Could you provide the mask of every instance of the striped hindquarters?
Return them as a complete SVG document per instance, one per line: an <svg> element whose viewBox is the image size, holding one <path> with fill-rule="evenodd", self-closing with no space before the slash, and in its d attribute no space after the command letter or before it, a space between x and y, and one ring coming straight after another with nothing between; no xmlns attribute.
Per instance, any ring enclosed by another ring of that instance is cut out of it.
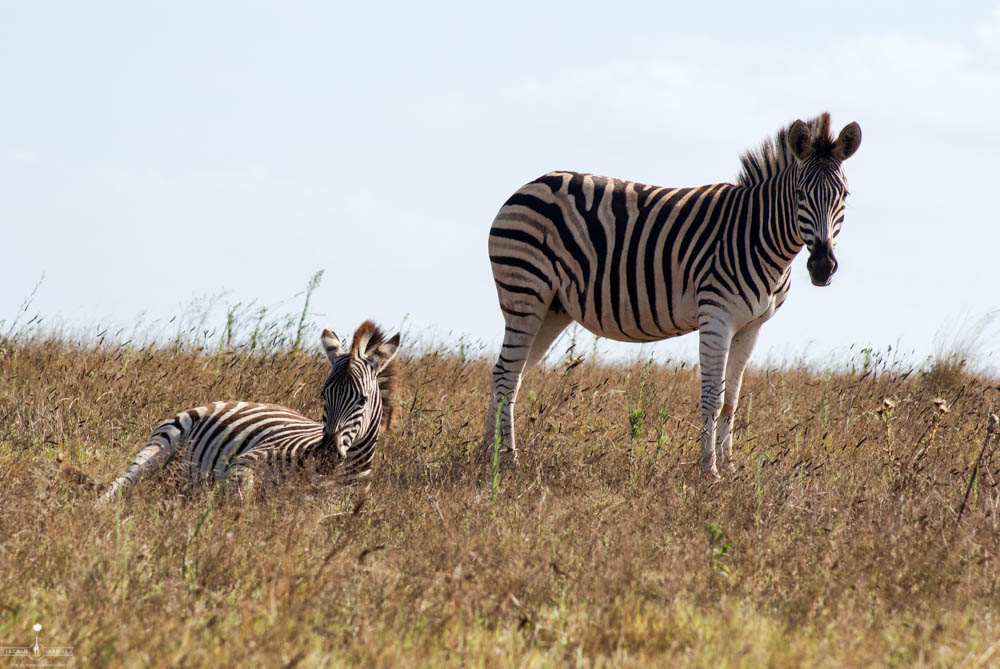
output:
<svg viewBox="0 0 1000 669"><path fill-rule="evenodd" d="M284 469L301 466L308 456L317 455L322 439L322 425L280 405L239 402L216 402L181 412L158 426L122 476L115 480L103 497L107 499L127 490L139 480L180 455L184 458L188 477L190 481L212 483L224 480L235 465L250 466L256 458L247 456L257 451L267 454L267 463Z"/></svg>

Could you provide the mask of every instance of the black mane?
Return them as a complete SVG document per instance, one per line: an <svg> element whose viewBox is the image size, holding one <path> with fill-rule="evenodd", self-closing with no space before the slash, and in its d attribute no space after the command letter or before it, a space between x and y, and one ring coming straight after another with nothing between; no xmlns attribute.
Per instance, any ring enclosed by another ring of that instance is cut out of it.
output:
<svg viewBox="0 0 1000 669"><path fill-rule="evenodd" d="M737 180L738 186L751 186L760 184L777 175L793 164L795 159L786 140L790 124L777 131L775 137L764 140L758 149L746 151L741 157L741 170ZM807 122L811 130L813 155L823 160L832 160L835 139L830 132L830 121L829 114L825 112Z"/></svg>

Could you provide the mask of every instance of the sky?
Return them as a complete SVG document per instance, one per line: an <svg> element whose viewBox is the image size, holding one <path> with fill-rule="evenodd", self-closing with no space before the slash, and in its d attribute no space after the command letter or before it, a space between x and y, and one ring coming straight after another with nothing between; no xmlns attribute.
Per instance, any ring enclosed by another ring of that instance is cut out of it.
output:
<svg viewBox="0 0 1000 669"><path fill-rule="evenodd" d="M0 221L5 249L0 264L0 320L8 324L44 273L30 308L50 322L78 328L167 320L201 297L224 294L223 302L292 306L314 271L326 272L312 300L312 319L347 335L365 317L451 341L461 336L497 351L503 328L485 248L490 223L503 201L521 185L554 168L583 171L664 186L688 186L736 180L740 155L791 121L829 111L836 129L857 120L864 134L859 152L844 164L851 194L837 252L840 270L826 289L809 284L803 253L793 267L793 288L786 304L763 330L751 363L797 359L820 363L864 347L902 351L920 359L933 354L963 327L1000 308L1000 206L995 200L1000 142L1000 2L930 3L899 2L779 3L521 3L157 2L0 2ZM691 335L653 346L598 344L605 353L694 359L698 339ZM990 333L985 348L1000 350L1000 333Z"/></svg>

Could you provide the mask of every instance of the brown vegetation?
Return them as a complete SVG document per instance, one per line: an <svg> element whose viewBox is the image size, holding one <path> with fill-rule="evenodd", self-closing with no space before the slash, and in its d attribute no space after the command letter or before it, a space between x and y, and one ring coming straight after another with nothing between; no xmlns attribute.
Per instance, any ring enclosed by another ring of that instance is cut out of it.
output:
<svg viewBox="0 0 1000 669"><path fill-rule="evenodd" d="M0 645L29 645L38 621L43 645L71 645L81 666L553 665L764 666L995 666L999 661L1000 447L985 443L988 409L1000 404L1000 390L982 377L966 376L939 387L930 376L889 370L868 359L857 372L818 373L803 369L749 371L737 420L737 472L714 484L698 475L697 371L689 366L577 363L529 373L518 405L520 464L497 478L469 461L478 445L487 397L490 363L432 350L401 360L396 422L379 443L371 492L336 494L310 486L284 488L267 498L244 502L207 493L183 499L162 479L142 483L118 508L94 510L95 488L119 474L158 420L209 399L276 401L318 418L317 392L329 368L320 354L200 353L180 349L89 347L37 339L2 344L0 363Z"/></svg>

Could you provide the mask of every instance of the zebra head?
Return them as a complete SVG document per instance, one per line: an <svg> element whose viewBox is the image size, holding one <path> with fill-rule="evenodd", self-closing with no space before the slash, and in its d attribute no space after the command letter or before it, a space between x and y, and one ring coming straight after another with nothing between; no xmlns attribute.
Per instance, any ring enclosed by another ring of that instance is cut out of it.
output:
<svg viewBox="0 0 1000 669"><path fill-rule="evenodd" d="M838 266L834 251L844 215L845 199L848 192L842 163L856 152L861 140L861 129L855 121L843 128L835 141L829 131L829 114L823 114L809 124L796 120L787 131L787 143L797 163L795 186L798 234L809 251L807 266L813 285L828 286Z"/></svg>
<svg viewBox="0 0 1000 669"><path fill-rule="evenodd" d="M387 340L380 329L370 321L365 321L356 331L349 351L345 350L336 334L329 327L323 330L321 341L331 365L331 371L320 392L324 402L323 417L323 447L339 454L340 458L346 458L350 449L362 440L365 447L377 438L383 419L383 392L389 382L388 367L397 354L400 342L400 333Z"/></svg>

